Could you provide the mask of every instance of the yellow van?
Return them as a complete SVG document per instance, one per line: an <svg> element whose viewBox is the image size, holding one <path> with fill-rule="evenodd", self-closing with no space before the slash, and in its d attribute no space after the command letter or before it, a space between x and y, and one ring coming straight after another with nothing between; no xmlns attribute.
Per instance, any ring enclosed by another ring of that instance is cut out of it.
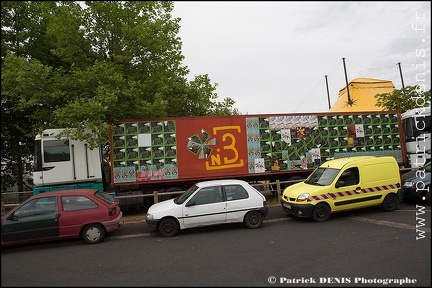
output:
<svg viewBox="0 0 432 288"><path fill-rule="evenodd" d="M385 211L392 211L396 209L401 198L401 178L398 164L395 158L390 156L381 157L367 156L358 156L332 160L325 162L312 173L305 181L289 186L284 190L281 201L282 208L289 214L300 217L310 217L317 222L322 222L327 220L331 213L373 206L381 205Z"/></svg>

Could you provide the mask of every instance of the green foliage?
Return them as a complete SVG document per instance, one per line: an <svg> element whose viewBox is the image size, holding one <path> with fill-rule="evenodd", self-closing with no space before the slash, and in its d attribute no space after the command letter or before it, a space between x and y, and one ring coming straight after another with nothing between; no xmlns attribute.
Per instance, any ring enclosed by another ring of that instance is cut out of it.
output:
<svg viewBox="0 0 432 288"><path fill-rule="evenodd" d="M183 65L182 42L178 36L181 19L170 16L175 4L171 1L86 1L84 7L74 1L1 1L2 42L1 47L2 71L2 163L9 167L8 171L2 167L2 175L21 175L23 159L29 159L32 155L35 135L48 128L76 128L66 130L65 134L74 139L87 140L92 148L108 142L109 123L121 119L133 119L155 117L194 116L238 114L238 110L232 107L235 102L228 97L219 103L216 91L217 84L212 84L208 75L199 75L192 81L187 80L189 69Z"/></svg>
<svg viewBox="0 0 432 288"><path fill-rule="evenodd" d="M414 86L409 86L404 89L396 89L390 93L377 94L375 97L377 100L376 106L383 107L389 111L397 111L402 113L409 110L420 107L426 107L430 106L431 100L430 95L431 91L424 91L420 85Z"/></svg>
<svg viewBox="0 0 432 288"><path fill-rule="evenodd" d="M9 54L3 61L1 69L1 120L2 124L1 135L2 139L1 143L2 159L2 191L17 181L22 192L23 187L22 178L15 176L24 174L24 159L31 159L34 149L34 137L37 133L38 129L45 117L50 117L44 112L48 112L42 105L56 106L51 100L46 93L52 89L51 76L52 70L36 60L30 63L26 59Z"/></svg>

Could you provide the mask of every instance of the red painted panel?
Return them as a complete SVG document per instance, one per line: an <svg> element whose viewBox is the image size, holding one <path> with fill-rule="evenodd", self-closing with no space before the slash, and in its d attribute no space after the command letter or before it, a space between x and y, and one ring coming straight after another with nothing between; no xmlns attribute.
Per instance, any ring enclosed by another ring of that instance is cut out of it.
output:
<svg viewBox="0 0 432 288"><path fill-rule="evenodd" d="M248 174L247 159L246 125L244 117L207 117L198 119L194 118L184 118L176 120L178 169L179 175L179 179L201 177L208 177L226 175L231 175Z"/></svg>

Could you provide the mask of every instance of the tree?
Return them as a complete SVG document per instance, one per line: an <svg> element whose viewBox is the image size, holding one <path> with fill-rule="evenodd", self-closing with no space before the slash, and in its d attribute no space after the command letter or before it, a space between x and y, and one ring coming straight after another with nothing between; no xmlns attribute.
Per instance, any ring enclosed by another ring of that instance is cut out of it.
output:
<svg viewBox="0 0 432 288"><path fill-rule="evenodd" d="M181 18L174 18L170 15L174 5L172 1L86 1L84 7L73 1L1 1L2 42L1 46L2 66L2 162L11 166L22 166L18 159L26 159L32 156L35 135L47 128L77 128L66 130L65 135L74 139L87 140L92 148L107 143L110 123L119 119L176 116L196 116L237 113L232 107L235 102L228 97L219 103L216 91L217 84L211 84L208 75L198 75L192 82L186 79L190 69L183 65L182 44L178 36ZM20 178L19 167L13 171Z"/></svg>
<svg viewBox="0 0 432 288"><path fill-rule="evenodd" d="M431 96L431 91L422 91L420 85L416 85L414 86L408 86L403 89L396 89L389 93L385 93L374 95L377 100L376 105L384 108L390 111L394 111L403 112L416 108L422 107L426 107L430 106Z"/></svg>
<svg viewBox="0 0 432 288"><path fill-rule="evenodd" d="M185 77L189 72L188 68L182 65L181 41L178 35L180 19L171 17L173 2L151 2L129 1L124 2L88 1L82 14L69 16L78 19L81 15L84 43L91 43L91 50L88 54L93 56L95 60L90 66L72 66L69 74L65 74L63 83L67 83L68 87L63 87L60 91L68 91L67 103L54 112L59 127L73 127L78 129L65 132L70 137L88 141L92 147L108 142L109 123L118 119L133 118L175 116L194 116L211 115L217 106L234 104L231 98L225 99L222 105L217 102L216 84L212 85L207 75L197 76L194 81L187 81ZM63 44L57 50L66 51L70 45L68 41L56 41ZM76 33L77 25L71 25L71 31L65 31L59 35ZM230 112L231 105L224 110L218 111ZM80 13L79 8L72 12ZM49 36L55 38L58 33ZM67 16L62 14L60 20ZM79 44L83 41L74 41ZM80 81L78 86L76 80Z"/></svg>
<svg viewBox="0 0 432 288"><path fill-rule="evenodd" d="M32 55L44 55L43 60L47 62L52 61L47 42L44 37L45 22L42 19L40 6L53 6L48 2L40 5L32 2L15 2L1 1L2 42L1 47L1 118L2 124L1 135L2 163L1 167L2 183L2 191L17 182L19 191L24 191L24 184L22 180L22 176L26 167L26 162L31 159L34 149L34 138L36 131L34 127L38 125L38 120L44 116L38 99L44 99L43 102L50 102L44 97L52 86L49 79L52 71L49 67L45 66Z"/></svg>

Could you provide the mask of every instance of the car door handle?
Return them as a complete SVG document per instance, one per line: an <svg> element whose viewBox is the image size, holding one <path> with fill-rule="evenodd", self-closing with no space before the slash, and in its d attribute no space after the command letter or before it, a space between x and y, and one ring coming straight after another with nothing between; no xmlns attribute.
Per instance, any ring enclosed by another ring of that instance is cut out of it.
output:
<svg viewBox="0 0 432 288"><path fill-rule="evenodd" d="M361 190L361 187L356 187L355 190Z"/></svg>

